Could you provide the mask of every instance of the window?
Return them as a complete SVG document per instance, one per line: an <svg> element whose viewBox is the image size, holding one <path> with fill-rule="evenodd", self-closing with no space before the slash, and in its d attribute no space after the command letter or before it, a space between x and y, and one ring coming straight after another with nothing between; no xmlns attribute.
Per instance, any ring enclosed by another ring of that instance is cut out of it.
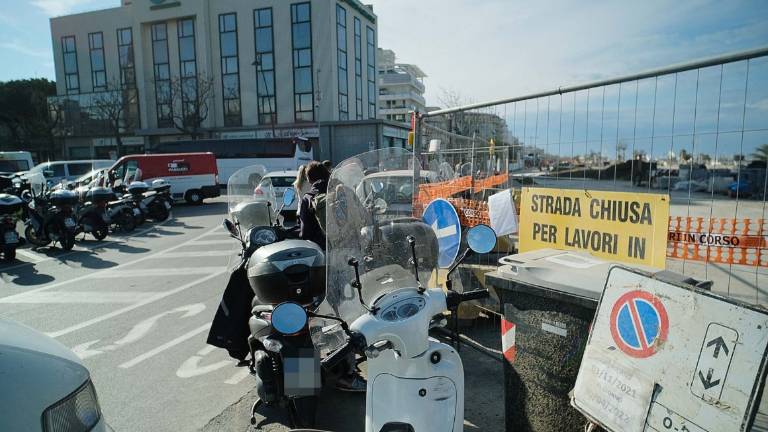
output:
<svg viewBox="0 0 768 432"><path fill-rule="evenodd" d="M348 67L347 44L347 27L346 23L347 17L346 10L338 4L336 10L337 32L337 56L338 78L338 86L339 120L349 120L348 94Z"/></svg>
<svg viewBox="0 0 768 432"><path fill-rule="evenodd" d="M154 64L154 71L157 123L159 127L173 127L172 106L172 98L171 81L168 48L167 23L152 24L152 44Z"/></svg>
<svg viewBox="0 0 768 432"><path fill-rule="evenodd" d="M376 102L377 98L376 85L375 81L376 79L375 54L376 50L375 33L372 27L367 27L367 73L368 95L368 118L372 119L376 118Z"/></svg>
<svg viewBox="0 0 768 432"><path fill-rule="evenodd" d="M354 20L354 43L355 65L355 85L356 107L356 120L363 120L363 100L362 93L363 95L362 72L362 52L361 22L359 18L355 17Z"/></svg>
<svg viewBox="0 0 768 432"><path fill-rule="evenodd" d="M275 91L274 38L272 12L272 7L254 10L255 43L256 51L256 71L258 103L258 120L260 124L273 124L277 123L277 113Z"/></svg>
<svg viewBox="0 0 768 432"><path fill-rule="evenodd" d="M224 123L225 126L240 126L242 123L240 99L239 70L238 45L237 38L237 18L235 13L219 14L219 27L221 59L222 93L223 97Z"/></svg>
<svg viewBox="0 0 768 432"><path fill-rule="evenodd" d="M89 33L89 45L91 69L92 81L93 92L103 91L107 90L105 61L103 39L103 32L96 32L94 33Z"/></svg>
<svg viewBox="0 0 768 432"><path fill-rule="evenodd" d="M69 176L80 176L89 172L93 169L92 163L69 163L68 166Z"/></svg>
<svg viewBox="0 0 768 432"><path fill-rule="evenodd" d="M125 88L136 88L136 79L132 30L131 28L117 29L118 49L121 85Z"/></svg>
<svg viewBox="0 0 768 432"><path fill-rule="evenodd" d="M67 94L76 94L80 92L79 76L75 36L66 36L61 39L62 45L63 58L65 78L65 86Z"/></svg>
<svg viewBox="0 0 768 432"><path fill-rule="evenodd" d="M291 4L292 34L294 85L294 109L296 121L314 121L314 95L312 65L311 20L311 12L310 3Z"/></svg>
<svg viewBox="0 0 768 432"><path fill-rule="evenodd" d="M187 123L186 119L193 115L193 122L199 122L197 114L200 108L197 102L198 98L196 54L195 37L195 23L193 19L182 19L177 22L177 32L179 49L179 53L181 88L181 105L184 122Z"/></svg>

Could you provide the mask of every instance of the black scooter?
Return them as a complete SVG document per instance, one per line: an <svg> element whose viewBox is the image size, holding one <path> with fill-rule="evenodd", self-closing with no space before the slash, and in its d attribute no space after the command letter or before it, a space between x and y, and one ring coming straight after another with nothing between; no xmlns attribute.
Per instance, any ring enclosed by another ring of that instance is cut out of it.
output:
<svg viewBox="0 0 768 432"><path fill-rule="evenodd" d="M278 305L285 302L295 302L310 311L315 310L324 299L325 287L325 255L320 247L309 241L296 240L296 231L270 222L270 226L243 227L238 221L225 220L224 225L232 237L240 241L242 248L239 261L233 269L220 306L214 319L208 338L208 343L228 350L230 355L248 367L257 378L258 401L252 407L251 423L256 424L255 411L263 404L287 408L294 427L310 427L314 424L317 398L321 385L320 359L307 329L287 335L274 330L271 321L271 312ZM290 189L283 195L283 207L290 205L296 198L295 190Z"/></svg>
<svg viewBox="0 0 768 432"><path fill-rule="evenodd" d="M66 252L74 247L77 224L75 217L74 206L78 205L78 198L76 194L68 190L58 190L47 194L33 195L28 206L29 210L29 218L26 222L25 236L30 243L37 247L45 246L51 243L55 245L57 241Z"/></svg>

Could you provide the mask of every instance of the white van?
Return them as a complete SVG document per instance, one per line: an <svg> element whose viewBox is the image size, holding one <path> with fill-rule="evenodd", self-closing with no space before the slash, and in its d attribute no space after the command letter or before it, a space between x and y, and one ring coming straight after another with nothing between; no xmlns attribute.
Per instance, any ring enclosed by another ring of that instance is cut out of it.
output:
<svg viewBox="0 0 768 432"><path fill-rule="evenodd" d="M41 172L50 184L58 183L62 180L71 181L95 169L110 168L115 162L111 160L75 160L73 161L63 161L47 162L39 164L30 170L30 172Z"/></svg>
<svg viewBox="0 0 768 432"><path fill-rule="evenodd" d="M0 174L11 174L19 172L24 172L30 170L34 165L32 157L30 152L22 151L15 151L13 152L0 152Z"/></svg>

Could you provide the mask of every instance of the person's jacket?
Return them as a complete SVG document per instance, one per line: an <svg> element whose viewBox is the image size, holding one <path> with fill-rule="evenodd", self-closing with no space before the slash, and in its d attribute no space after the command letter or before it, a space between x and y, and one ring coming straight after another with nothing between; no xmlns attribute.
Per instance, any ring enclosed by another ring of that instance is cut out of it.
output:
<svg viewBox="0 0 768 432"><path fill-rule="evenodd" d="M299 235L300 239L313 241L325 251L326 238L323 230L320 225L312 207L312 199L319 194L327 193L328 180L318 180L313 183L309 191L303 196L298 213L300 230Z"/></svg>

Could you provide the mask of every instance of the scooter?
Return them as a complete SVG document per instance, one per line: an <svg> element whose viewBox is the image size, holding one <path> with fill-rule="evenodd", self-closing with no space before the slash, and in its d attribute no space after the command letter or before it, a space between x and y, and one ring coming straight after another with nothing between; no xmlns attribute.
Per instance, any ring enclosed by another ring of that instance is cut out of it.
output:
<svg viewBox="0 0 768 432"><path fill-rule="evenodd" d="M77 216L78 226L76 230L76 234L80 233L93 235L95 239L100 241L107 237L109 230L109 226L112 220L107 207L109 202L114 199L114 194L111 190L101 187L89 188L84 194L83 201L77 209Z"/></svg>
<svg viewBox="0 0 768 432"><path fill-rule="evenodd" d="M309 330L280 334L272 326L271 315L274 307L289 300L312 312L324 300L325 282L325 256L321 248L312 242L296 239L296 231L282 226L278 218L283 207L291 205L296 198L295 190L290 189L283 195L283 206L273 214L274 193L269 189L254 199L253 188L267 172L262 166L244 168L231 176L228 182L231 220L225 219L224 226L240 243L241 251L208 337L208 343L228 350L230 355L249 367L255 378L259 398L252 408L251 423L256 424L255 411L264 404L286 408L294 426L306 427L314 425L316 400L321 385L318 354L314 348ZM301 365L314 365L303 370Z"/></svg>
<svg viewBox="0 0 768 432"><path fill-rule="evenodd" d="M447 325L443 313L448 310L455 311L462 302L484 298L489 295L487 289L457 294L447 282L448 291L438 288L426 289L421 282L428 280L437 264L436 249L437 237L433 229L420 221L377 220L377 214L385 215L387 204L383 197L374 198L375 205L367 205L368 198L356 192L365 172L406 169L413 163L413 154L403 149L390 148L359 155L337 166L331 177L327 202L328 277L327 302L317 313L305 312L292 302L279 305L272 311L272 325L279 331L289 332L309 326L316 346L328 354L329 361L347 356L352 351L367 357L366 432L397 431L442 432L463 430L464 400L463 366L456 349L429 336L429 329ZM449 270L449 279L460 263L472 253L487 253L495 246L496 236L491 228L481 225L468 230L466 236L469 246Z"/></svg>
<svg viewBox="0 0 768 432"><path fill-rule="evenodd" d="M6 194L0 194L0 251L2 252L4 260L9 262L15 260L16 253L16 249L20 241L19 235L16 231L17 215L23 207L24 203L20 198L14 195Z"/></svg>
<svg viewBox="0 0 768 432"><path fill-rule="evenodd" d="M65 251L71 250L74 246L77 225L73 208L79 201L76 194L68 190L57 190L47 195L33 195L29 205L29 218L26 223L25 236L29 242L38 247L58 242Z"/></svg>

